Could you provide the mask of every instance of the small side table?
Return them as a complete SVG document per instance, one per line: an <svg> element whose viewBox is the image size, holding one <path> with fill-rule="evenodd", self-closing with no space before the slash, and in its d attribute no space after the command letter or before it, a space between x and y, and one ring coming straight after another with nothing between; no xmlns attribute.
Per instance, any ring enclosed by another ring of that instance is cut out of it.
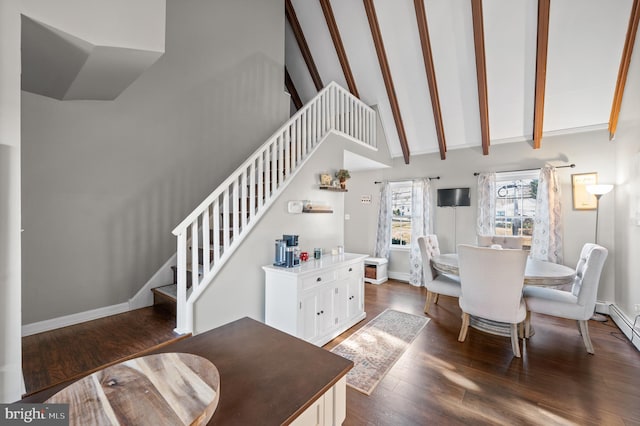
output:
<svg viewBox="0 0 640 426"><path fill-rule="evenodd" d="M365 270L364 273L364 281L369 283L376 284L382 284L388 280L388 274L387 269L388 259L382 258L369 257L364 259Z"/></svg>

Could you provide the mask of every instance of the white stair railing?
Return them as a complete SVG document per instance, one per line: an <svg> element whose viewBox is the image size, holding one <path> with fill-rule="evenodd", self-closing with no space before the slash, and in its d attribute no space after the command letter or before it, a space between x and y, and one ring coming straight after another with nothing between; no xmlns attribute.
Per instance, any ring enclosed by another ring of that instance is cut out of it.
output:
<svg viewBox="0 0 640 426"><path fill-rule="evenodd" d="M193 304L263 214L287 185L295 173L330 131L336 132L376 149L376 112L333 81L321 91L278 130L219 186L186 218L172 232L177 238L177 333L193 333ZM191 271L190 289L187 282L187 271Z"/></svg>

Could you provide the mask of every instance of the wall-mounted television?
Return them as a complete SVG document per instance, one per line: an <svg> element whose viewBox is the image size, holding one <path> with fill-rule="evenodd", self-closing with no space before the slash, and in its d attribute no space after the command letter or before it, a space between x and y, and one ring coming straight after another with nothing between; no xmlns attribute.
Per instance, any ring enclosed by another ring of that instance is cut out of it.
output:
<svg viewBox="0 0 640 426"><path fill-rule="evenodd" d="M470 206L470 202L469 188L457 188L437 189L437 205L440 207L447 207Z"/></svg>

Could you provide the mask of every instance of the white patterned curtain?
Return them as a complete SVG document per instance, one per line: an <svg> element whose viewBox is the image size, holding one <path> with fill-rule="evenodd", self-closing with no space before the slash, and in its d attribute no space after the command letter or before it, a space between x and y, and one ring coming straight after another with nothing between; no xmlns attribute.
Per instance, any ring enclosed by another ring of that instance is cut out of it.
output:
<svg viewBox="0 0 640 426"><path fill-rule="evenodd" d="M411 241L409 259L410 284L414 286L424 286L423 271L423 263L418 241L418 237L432 233L432 223L430 192L430 182L426 177L421 179L417 179L412 182L411 231Z"/></svg>
<svg viewBox="0 0 640 426"><path fill-rule="evenodd" d="M561 220L561 195L560 186L555 167L549 166L541 168L538 185L534 227L533 231L531 252L530 256L535 259L557 263L562 263L563 259L563 246Z"/></svg>
<svg viewBox="0 0 640 426"><path fill-rule="evenodd" d="M477 192L477 223L476 232L480 235L495 235L496 199L496 177L495 173L491 172L489 173L481 173L478 175Z"/></svg>
<svg viewBox="0 0 640 426"><path fill-rule="evenodd" d="M381 193L377 229L376 244L374 254L375 257L384 258L388 259L389 255L391 239L392 205L391 190L389 182L382 182L381 187Z"/></svg>

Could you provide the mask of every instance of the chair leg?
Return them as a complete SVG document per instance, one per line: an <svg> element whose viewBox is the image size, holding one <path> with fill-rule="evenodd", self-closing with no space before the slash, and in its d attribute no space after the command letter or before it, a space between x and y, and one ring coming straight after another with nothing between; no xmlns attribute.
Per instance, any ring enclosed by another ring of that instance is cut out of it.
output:
<svg viewBox="0 0 640 426"><path fill-rule="evenodd" d="M458 341L463 342L465 341L467 335L469 324L469 314L464 312L463 311L462 318L462 322L461 329L459 335Z"/></svg>
<svg viewBox="0 0 640 426"><path fill-rule="evenodd" d="M510 325L512 349L515 357L516 357L520 358L521 356L519 344L518 331L518 324L512 324Z"/></svg>
<svg viewBox="0 0 640 426"><path fill-rule="evenodd" d="M434 297L433 302L435 304L437 304L439 299L439 295L438 293L434 293Z"/></svg>
<svg viewBox="0 0 640 426"><path fill-rule="evenodd" d="M427 291L426 299L424 309L424 313L427 314L429 310L433 296L434 293L430 291Z"/></svg>
<svg viewBox="0 0 640 426"><path fill-rule="evenodd" d="M587 352L591 354L594 354L594 350L590 337L588 327L588 321L586 320L580 320L578 322L583 339Z"/></svg>
<svg viewBox="0 0 640 426"><path fill-rule="evenodd" d="M531 335L531 326L530 322L531 318L531 311L527 310L526 314L525 323L525 330L524 337L528 339Z"/></svg>

